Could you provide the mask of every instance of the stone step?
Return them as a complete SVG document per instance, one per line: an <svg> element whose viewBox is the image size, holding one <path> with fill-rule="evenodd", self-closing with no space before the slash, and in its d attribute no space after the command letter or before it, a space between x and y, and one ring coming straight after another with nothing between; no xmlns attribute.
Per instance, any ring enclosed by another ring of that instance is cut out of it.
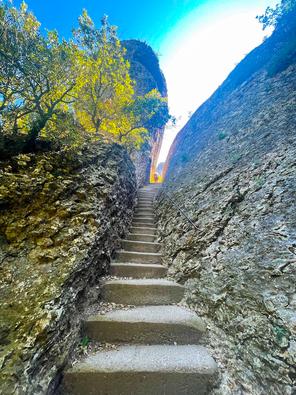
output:
<svg viewBox="0 0 296 395"><path fill-rule="evenodd" d="M150 242L154 242L155 238L155 235L143 234L142 234L131 233L126 236L128 240L139 241Z"/></svg>
<svg viewBox="0 0 296 395"><path fill-rule="evenodd" d="M184 294L184 287L174 282L163 279L142 279L134 280L110 280L105 282L102 287L103 297L106 302L131 305L166 305L180 302Z"/></svg>
<svg viewBox="0 0 296 395"><path fill-rule="evenodd" d="M162 255L159 253L137 252L131 251L126 251L120 250L116 252L116 257L115 261L118 262L122 263L126 262L131 263L155 264L157 264L161 263L161 259Z"/></svg>
<svg viewBox="0 0 296 395"><path fill-rule="evenodd" d="M140 208L136 208L135 213L135 215L140 215L140 214L145 217L146 216L154 216L154 210L152 209L144 208L146 209Z"/></svg>
<svg viewBox="0 0 296 395"><path fill-rule="evenodd" d="M154 197L150 196L144 196L142 195L141 197L141 195L137 197L138 201L147 201L152 202L154 201Z"/></svg>
<svg viewBox="0 0 296 395"><path fill-rule="evenodd" d="M149 210L145 209L139 208L141 209L137 209L134 214L134 218L137 217L142 218L140 217L144 218L148 218L153 219L155 218L155 215L154 210L147 211ZM142 214L144 212L147 214Z"/></svg>
<svg viewBox="0 0 296 395"><path fill-rule="evenodd" d="M139 214L135 214L133 217L134 220L137 221L146 222L150 222L154 224L155 220L155 219L154 215L147 215Z"/></svg>
<svg viewBox="0 0 296 395"><path fill-rule="evenodd" d="M154 220L155 220L155 216L153 211L150 212L146 210L138 210L140 211L136 211L134 215L133 219L141 218L145 217L143 218L150 218Z"/></svg>
<svg viewBox="0 0 296 395"><path fill-rule="evenodd" d="M152 211L154 214L154 210L152 206L153 205L147 205L149 206L145 205L139 205L141 206L136 206L136 210L143 210L143 211L145 210Z"/></svg>
<svg viewBox="0 0 296 395"><path fill-rule="evenodd" d="M112 276L123 277L129 277L138 279L145 278L164 278L167 273L167 268L162 265L153 264L149 264L145 265L146 264L132 263L111 263L110 273Z"/></svg>
<svg viewBox="0 0 296 395"><path fill-rule="evenodd" d="M142 252L154 253L159 251L161 246L159 243L148 242L138 241L126 240L122 240L121 243L122 247L125 251Z"/></svg>
<svg viewBox="0 0 296 395"><path fill-rule="evenodd" d="M65 373L64 378L65 393L70 395L198 395L203 395L208 393L217 371L216 363L204 347L195 345L182 345L178 346L164 345L136 345L130 346L119 346L116 350L103 351L86 357L82 362L75 365Z"/></svg>
<svg viewBox="0 0 296 395"><path fill-rule="evenodd" d="M137 220L133 220L132 225L134 227L147 227L152 228L156 230L155 224L153 223L141 222Z"/></svg>
<svg viewBox="0 0 296 395"><path fill-rule="evenodd" d="M139 194L137 198L139 200L137 201L142 200L153 201L154 199L154 195L152 196L140 195Z"/></svg>
<svg viewBox="0 0 296 395"><path fill-rule="evenodd" d="M153 207L153 202L152 200L140 199L139 201L138 199L137 205L146 205L150 207Z"/></svg>
<svg viewBox="0 0 296 395"><path fill-rule="evenodd" d="M193 312L177 306L146 306L134 308L130 310L118 310L112 311L104 315L98 315L90 317L85 321L85 327L86 333L90 339L110 343L150 344L172 344L175 342L178 344L198 344L202 336L205 332L206 328L202 320Z"/></svg>
<svg viewBox="0 0 296 395"><path fill-rule="evenodd" d="M151 215L144 215L136 214L135 212L133 219L140 220L138 221L143 220L142 222L147 222L145 221L150 222L154 222L154 218L155 218L153 214Z"/></svg>
<svg viewBox="0 0 296 395"><path fill-rule="evenodd" d="M155 235L156 233L156 228L148 227L144 226L138 227L140 226L132 226L130 230L131 232L131 234L140 234L151 235Z"/></svg>

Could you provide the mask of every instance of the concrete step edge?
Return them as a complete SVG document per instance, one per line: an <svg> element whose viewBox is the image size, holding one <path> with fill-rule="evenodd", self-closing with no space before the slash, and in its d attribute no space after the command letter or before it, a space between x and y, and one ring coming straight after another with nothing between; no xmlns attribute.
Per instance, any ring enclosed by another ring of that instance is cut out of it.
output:
<svg viewBox="0 0 296 395"><path fill-rule="evenodd" d="M160 269L158 268L163 268L167 270L168 269L164 266L160 264L147 264L128 262L123 262L115 261L117 262L112 262L110 266L113 267L123 266L124 267L133 267L144 268L146 267L150 269L151 268L155 268Z"/></svg>
<svg viewBox="0 0 296 395"><path fill-rule="evenodd" d="M102 284L105 286L111 285L115 285L140 286L149 286L176 287L184 290L184 286L179 284L176 282L171 280L163 279L159 279L155 278L157 279L143 279L127 280L123 279L107 280ZM116 263L118 262L113 262Z"/></svg>
<svg viewBox="0 0 296 395"><path fill-rule="evenodd" d="M119 262L117 263L112 263L110 266L110 272L112 276L116 276L118 278L130 278L134 279L155 278L164 278L167 274L167 268L161 265L157 264L129 263L131 262Z"/></svg>
<svg viewBox="0 0 296 395"><path fill-rule="evenodd" d="M155 224L143 223L145 224L141 223L133 222L132 225L133 227L140 228L145 228L149 229L148 228L155 231L158 229L153 225Z"/></svg>
<svg viewBox="0 0 296 395"><path fill-rule="evenodd" d="M162 257L162 254L157 252L142 252L132 251L128 251L121 249L116 251L117 254L121 254L122 253L134 256L138 256L142 255L152 257Z"/></svg>
<svg viewBox="0 0 296 395"><path fill-rule="evenodd" d="M140 226L132 226L131 229L133 229L133 228L137 230L137 229L142 230L155 230L156 232L157 228L156 227L152 228L154 227Z"/></svg>
<svg viewBox="0 0 296 395"><path fill-rule="evenodd" d="M119 347L115 350L99 352L86 358L84 362L74 365L67 373L74 373L79 374L87 372L99 372L106 373L107 370L109 373L124 372L137 372L141 373L146 372L168 373L183 374L189 373L196 374L202 374L207 376L216 374L217 369L217 365L205 347L196 345L185 346L179 345L156 345L132 346L128 345Z"/></svg>
<svg viewBox="0 0 296 395"><path fill-rule="evenodd" d="M146 216L134 214L133 219L141 220L145 221L146 220L153 221L155 220L155 216L154 215L152 216Z"/></svg>
<svg viewBox="0 0 296 395"><path fill-rule="evenodd" d="M162 324L170 323L171 324L186 324L204 332L206 331L206 326L203 321L193 312L178 306L142 306L140 307L136 307L129 310L114 310L103 315L99 314L90 316L84 321L92 321L96 320L101 322L102 321L131 322Z"/></svg>
<svg viewBox="0 0 296 395"><path fill-rule="evenodd" d="M129 235L138 236L138 237L143 236L154 236L150 234L143 234L129 233ZM145 227L144 229L146 229ZM151 229L150 227L149 229Z"/></svg>
<svg viewBox="0 0 296 395"><path fill-rule="evenodd" d="M143 245L152 246L160 247L161 245L160 243L154 242L137 241L130 240L126 239L121 239L121 242L125 242L131 244L135 244L135 243L139 245Z"/></svg>

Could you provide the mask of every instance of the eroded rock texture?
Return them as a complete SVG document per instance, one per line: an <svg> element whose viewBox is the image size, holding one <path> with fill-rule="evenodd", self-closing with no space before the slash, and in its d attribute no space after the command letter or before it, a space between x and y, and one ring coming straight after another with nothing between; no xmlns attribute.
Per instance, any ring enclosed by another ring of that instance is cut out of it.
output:
<svg viewBox="0 0 296 395"><path fill-rule="evenodd" d="M20 155L2 166L0 175L1 179L0 195L1 201L0 230L1 264L0 268L1 318L0 331L1 369L0 394L39 394L52 393L60 371L66 363L70 350L76 345L80 335L81 313L86 306L99 298L98 278L107 271L111 256L118 240L125 232L131 221L136 191L135 169L124 149L117 145L96 145L92 150L86 149L73 156L70 151L38 155Z"/></svg>
<svg viewBox="0 0 296 395"><path fill-rule="evenodd" d="M295 65L291 64L282 71L272 75L265 66L275 52L281 50L280 38L273 36L247 58L212 97L198 110L179 134L171 152L165 188L158 201L159 232L163 245L163 255L173 277L187 284L187 302L208 322L209 344L220 366L221 378L215 394L295 394L296 364L296 297L295 293L296 237L296 187L295 90L296 84ZM177 205L192 220L196 228L178 211Z"/></svg>
<svg viewBox="0 0 296 395"><path fill-rule="evenodd" d="M143 95L154 89L158 90L163 97L167 97L167 90L165 78L160 68L159 61L156 55L150 46L143 42L138 40L127 40L122 42L122 44L126 50L126 57L130 63L130 74L132 79L136 82L135 89L135 93L138 95ZM149 142L142 147L141 151L134 153L132 157L134 161L136 169L136 174L139 186L142 186L149 181L150 175L155 173L158 158L162 142L164 129L165 128L160 129L150 130L151 137Z"/></svg>

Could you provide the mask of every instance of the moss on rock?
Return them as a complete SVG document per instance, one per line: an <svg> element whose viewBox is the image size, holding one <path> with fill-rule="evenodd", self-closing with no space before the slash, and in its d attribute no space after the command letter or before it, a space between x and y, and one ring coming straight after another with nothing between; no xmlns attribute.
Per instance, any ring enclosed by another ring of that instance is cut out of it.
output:
<svg viewBox="0 0 296 395"><path fill-rule="evenodd" d="M0 242L1 276L0 291L1 299L0 312L1 318L0 393L32 394L45 393L50 382L66 362L68 353L79 333L79 321L74 319L77 314L75 304L82 300L82 296L89 287L97 282L100 275L106 271L117 240L123 235L130 223L136 191L135 169L126 152L120 146L99 144L91 149L83 148L78 152L66 151L36 155L20 155L1 165L0 174L0 207L2 208L0 218ZM67 332L67 341L63 338Z"/></svg>

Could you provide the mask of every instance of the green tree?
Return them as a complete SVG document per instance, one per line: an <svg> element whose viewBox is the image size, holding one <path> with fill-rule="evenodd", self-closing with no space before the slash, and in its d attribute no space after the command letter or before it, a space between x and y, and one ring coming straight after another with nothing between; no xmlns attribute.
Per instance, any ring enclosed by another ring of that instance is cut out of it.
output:
<svg viewBox="0 0 296 395"><path fill-rule="evenodd" d="M134 83L129 76L129 64L125 58L125 51L121 46L116 34L116 28L108 24L107 17L103 17L101 28L97 29L85 10L79 20L79 27L74 32L74 39L69 41L60 40L56 31L48 31L44 37L40 32L40 24L32 13L28 11L27 6L23 1L19 9L0 2L0 147L1 145L1 136L7 139L18 138L22 141L21 151L34 151L37 147L36 142L41 139L62 144L77 145L84 141L104 139L139 148L149 136L149 130L163 126L169 118L167 104L157 91L153 91L142 97L135 96Z"/></svg>
<svg viewBox="0 0 296 395"><path fill-rule="evenodd" d="M78 62L79 72L79 76L76 90L77 100L75 104L75 112L80 123L88 132L93 134L95 138L106 137L114 134L111 126L111 121L115 122L123 106L131 100L134 93L132 81L129 75L129 64L124 58L124 52L116 35L116 29L108 24L106 16L102 20L102 24L101 29L97 29L85 9L82 15L79 19L79 27L74 33L77 42L79 46L76 56ZM111 129L106 131L108 125Z"/></svg>
<svg viewBox="0 0 296 395"><path fill-rule="evenodd" d="M262 25L264 31L267 27L271 26L275 26L275 27L280 23L283 18L291 13L293 13L294 14L289 16L291 17L295 17L295 13L296 1L294 0L283 0L273 8L269 6L266 10L264 14L260 16L257 16L257 18Z"/></svg>
<svg viewBox="0 0 296 395"><path fill-rule="evenodd" d="M85 9L79 20L79 27L74 33L80 51L78 55L81 77L76 87L78 99L75 104L75 112L79 121L85 130L92 134L94 138L103 138L133 147L139 148L148 137L152 127L162 127L169 119L167 103L155 89L144 96L135 96L134 89L134 83L129 76L129 64L125 58L125 50L121 46L116 34L116 28L108 24L107 17L103 17L101 29L97 29Z"/></svg>
<svg viewBox="0 0 296 395"><path fill-rule="evenodd" d="M132 101L123 109L123 114L125 114L129 120L129 124L126 124L125 127L121 127L118 136L119 142L125 143L130 145L135 133L139 133L138 147L143 143L149 139L151 133L158 129L162 128L167 123L170 118L168 110L167 99L162 97L156 89L153 90L142 96L134 97Z"/></svg>
<svg viewBox="0 0 296 395"><path fill-rule="evenodd" d="M62 114L68 111L69 105L73 100L71 93L75 85L75 76L72 77L73 45L65 41L59 42L57 32L48 32L47 37L42 37L39 29L40 25L32 13L28 12L26 3L22 3L20 10L3 4L0 9L0 120L3 134L23 134L27 135L26 143L29 149L34 149L37 138L44 132L48 121L57 121Z"/></svg>
<svg viewBox="0 0 296 395"><path fill-rule="evenodd" d="M286 69L292 64L295 63L296 55L296 0L283 0L273 9L268 7L264 15L257 17L262 24L264 29L269 26L274 26L275 30L275 39L277 42L276 50L270 54L267 70L269 76L272 77Z"/></svg>

